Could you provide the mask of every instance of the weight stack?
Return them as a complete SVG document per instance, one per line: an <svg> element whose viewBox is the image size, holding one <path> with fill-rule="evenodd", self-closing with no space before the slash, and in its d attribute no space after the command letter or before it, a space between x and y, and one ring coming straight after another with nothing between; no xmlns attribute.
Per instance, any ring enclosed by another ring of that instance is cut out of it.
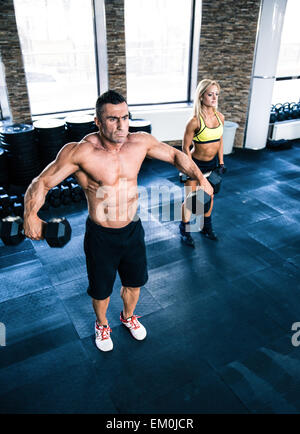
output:
<svg viewBox="0 0 300 434"><path fill-rule="evenodd" d="M65 125L64 120L54 119L47 119L34 122L34 126L36 133L37 140L43 166L45 167L56 158L57 154L62 147L67 143L67 134Z"/></svg>
<svg viewBox="0 0 300 434"><path fill-rule="evenodd" d="M38 175L41 169L37 143L35 137L34 127L32 125L24 124L12 124L14 125L3 127L0 131L0 136L1 146L9 152L9 162L10 180L11 184L15 185L28 186L34 177Z"/></svg>
<svg viewBox="0 0 300 434"><path fill-rule="evenodd" d="M65 119L67 132L68 142L78 142L82 140L85 135L98 131L97 127L92 116L85 115L81 116L77 116L69 117Z"/></svg>
<svg viewBox="0 0 300 434"><path fill-rule="evenodd" d="M148 121L144 119L130 119L129 122L129 132L133 133L134 132L143 131L148 133L151 134L152 128L151 122Z"/></svg>
<svg viewBox="0 0 300 434"><path fill-rule="evenodd" d="M9 179L9 172L8 167L9 161L8 156L8 152L6 149L2 148L0 148L0 186L7 186L10 184Z"/></svg>

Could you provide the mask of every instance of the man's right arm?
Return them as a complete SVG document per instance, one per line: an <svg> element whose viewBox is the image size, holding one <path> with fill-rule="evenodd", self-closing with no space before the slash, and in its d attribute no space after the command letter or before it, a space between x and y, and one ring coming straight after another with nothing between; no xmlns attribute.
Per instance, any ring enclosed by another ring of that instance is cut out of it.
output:
<svg viewBox="0 0 300 434"><path fill-rule="evenodd" d="M44 203L47 194L49 190L61 182L67 177L79 169L79 165L77 164L75 155L78 144L76 143L68 143L59 152L55 160L44 169L39 176L34 179L29 186L25 194L24 201L24 232L26 236L32 239L38 240L42 238L42 231L43 221L38 217L37 213Z"/></svg>

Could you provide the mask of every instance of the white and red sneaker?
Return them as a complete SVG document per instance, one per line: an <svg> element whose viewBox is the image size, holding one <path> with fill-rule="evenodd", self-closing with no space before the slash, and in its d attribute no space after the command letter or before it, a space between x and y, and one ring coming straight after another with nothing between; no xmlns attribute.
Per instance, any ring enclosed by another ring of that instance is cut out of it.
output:
<svg viewBox="0 0 300 434"><path fill-rule="evenodd" d="M126 319L123 318L123 315L121 311L120 315L120 319L123 325L129 329L133 337L138 340L144 340L147 334L145 327L137 320L141 317L140 316L134 315Z"/></svg>
<svg viewBox="0 0 300 434"><path fill-rule="evenodd" d="M95 341L97 348L101 350L102 351L111 351L113 348L113 343L110 334L112 332L111 328L107 325L107 326L103 325L99 325L97 321L95 323Z"/></svg>

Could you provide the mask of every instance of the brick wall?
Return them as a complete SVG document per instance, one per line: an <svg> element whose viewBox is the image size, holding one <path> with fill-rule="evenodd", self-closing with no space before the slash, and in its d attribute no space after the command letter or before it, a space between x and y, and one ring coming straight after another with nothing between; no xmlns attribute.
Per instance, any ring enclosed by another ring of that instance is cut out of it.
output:
<svg viewBox="0 0 300 434"><path fill-rule="evenodd" d="M260 0L202 0L202 17L198 74L198 81L204 78L214 78L220 83L222 90L219 100L219 109L224 115L226 120L237 122L239 126L235 139L235 146L242 147L246 120L252 68L260 4Z"/></svg>
<svg viewBox="0 0 300 434"><path fill-rule="evenodd" d="M122 94L125 98L127 97L126 74L126 63L125 40L125 31L124 8L124 0L105 0L106 25L107 29L107 45L108 67L108 72L109 88L117 91Z"/></svg>
<svg viewBox="0 0 300 434"><path fill-rule="evenodd" d="M31 123L31 117L29 101L24 69L23 60L21 52L20 45L16 24L13 0L0 0L0 51L3 64L5 69L6 81L8 96L10 109L12 116L12 121L15 123Z"/></svg>

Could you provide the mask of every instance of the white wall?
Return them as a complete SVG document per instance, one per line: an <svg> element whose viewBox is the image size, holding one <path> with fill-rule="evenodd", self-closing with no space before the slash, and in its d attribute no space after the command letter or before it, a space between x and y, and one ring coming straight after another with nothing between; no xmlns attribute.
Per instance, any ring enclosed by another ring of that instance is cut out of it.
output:
<svg viewBox="0 0 300 434"><path fill-rule="evenodd" d="M152 126L152 133L159 141L165 141L182 140L187 122L192 115L192 106L186 107L171 108L162 105L160 108L156 107L143 108L129 108L133 119L141 118L151 122Z"/></svg>

